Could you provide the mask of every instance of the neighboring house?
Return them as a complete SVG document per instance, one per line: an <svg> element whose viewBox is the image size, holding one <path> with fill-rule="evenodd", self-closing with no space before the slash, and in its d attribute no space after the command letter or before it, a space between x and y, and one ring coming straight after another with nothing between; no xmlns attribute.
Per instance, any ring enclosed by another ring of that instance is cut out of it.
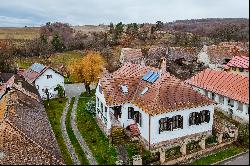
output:
<svg viewBox="0 0 250 166"><path fill-rule="evenodd" d="M141 49L127 48L122 48L121 51L120 59L120 63L123 64L128 62L132 63L139 64L143 61L143 57Z"/></svg>
<svg viewBox="0 0 250 166"><path fill-rule="evenodd" d="M23 76L28 83L33 84L34 84L37 89L42 99L46 99L47 98L46 89L48 90L49 94L49 98L53 98L57 97L58 91L55 89L59 83L64 89L64 76L62 75L58 72L50 67L42 65L42 64L35 63L23 73Z"/></svg>
<svg viewBox="0 0 250 166"><path fill-rule="evenodd" d="M212 99L216 102L218 107L229 114L235 117L244 121L249 122L249 77L243 76L239 74L230 73L225 71L218 71L210 69L207 69L197 74L190 79L185 82L193 86L193 88L202 94Z"/></svg>
<svg viewBox="0 0 250 166"><path fill-rule="evenodd" d="M37 90L34 86L28 83L22 78L17 75L15 75L6 82L10 87L4 95L0 100L0 165L62 165L63 161L61 157L61 153L45 111L44 107Z"/></svg>
<svg viewBox="0 0 250 166"><path fill-rule="evenodd" d="M247 56L249 53L248 48L246 43L236 42L222 42L217 45L213 45L207 46L205 44L198 55L198 62L200 62L204 63L204 65L212 69L218 69L222 70L224 65L230 61L234 56L238 54Z"/></svg>
<svg viewBox="0 0 250 166"><path fill-rule="evenodd" d="M249 78L249 57L243 56L237 56L233 57L224 67L224 70L238 74L243 74L244 76L248 76Z"/></svg>
<svg viewBox="0 0 250 166"><path fill-rule="evenodd" d="M188 85L166 72L166 61L164 58L160 69L152 68L135 64L127 63L115 72L111 74L106 73L99 81L96 91L96 118L101 129L108 135L111 135L112 127L119 126L127 129L130 128L137 128L140 134L139 138L143 141L146 147L151 150L157 149L163 146L173 146L177 144L182 144L184 140L210 135L212 130L214 109L213 101L195 91Z"/></svg>

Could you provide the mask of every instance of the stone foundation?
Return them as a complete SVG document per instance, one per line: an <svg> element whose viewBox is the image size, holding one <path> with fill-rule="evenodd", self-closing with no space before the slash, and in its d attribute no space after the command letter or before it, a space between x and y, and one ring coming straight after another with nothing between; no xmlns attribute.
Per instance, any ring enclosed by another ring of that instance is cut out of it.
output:
<svg viewBox="0 0 250 166"><path fill-rule="evenodd" d="M182 156L176 159L163 163L162 165L178 165L182 164L186 162L192 162L192 159L197 159L207 154L210 154L210 152L216 150L232 143L234 142L232 141L228 142L225 143L219 144L210 148L204 149L200 151L190 154Z"/></svg>
<svg viewBox="0 0 250 166"><path fill-rule="evenodd" d="M150 149L152 151L159 151L159 149L168 149L172 147L178 146L182 146L184 142L187 143L191 141L192 140L196 141L207 138L208 137L211 135L212 135L212 131L207 131L205 132L199 133L186 136L170 140L161 142L157 144L151 144ZM148 146L148 142L146 145ZM144 140L143 142L145 142Z"/></svg>

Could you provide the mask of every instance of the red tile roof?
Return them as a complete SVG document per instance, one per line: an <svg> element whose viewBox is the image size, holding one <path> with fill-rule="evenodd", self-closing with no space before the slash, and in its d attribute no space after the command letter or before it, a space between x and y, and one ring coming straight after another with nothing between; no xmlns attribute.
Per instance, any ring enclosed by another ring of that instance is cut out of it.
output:
<svg viewBox="0 0 250 166"><path fill-rule="evenodd" d="M30 67L26 70L22 72L22 75L28 83L32 83L40 76L48 69L52 69L53 70L61 75L62 75L62 74L48 66L45 66L44 69L39 72L33 70L32 67L32 66Z"/></svg>
<svg viewBox="0 0 250 166"><path fill-rule="evenodd" d="M191 85L202 88L207 90L229 98L232 99L245 103L249 104L249 78L241 75L239 74L229 73L225 71L219 71L210 69L206 69L192 77L192 78L186 81L185 82Z"/></svg>
<svg viewBox="0 0 250 166"><path fill-rule="evenodd" d="M243 56L236 56L232 58L224 67L227 69L230 67L235 67L247 69L249 68L249 57Z"/></svg>
<svg viewBox="0 0 250 166"><path fill-rule="evenodd" d="M144 111L151 115L162 114L160 113L175 111L181 109L190 108L194 108L200 106L212 104L212 100L211 100L195 91L188 85L176 78L172 76L167 72L162 74L153 84L141 79L146 74L148 70L159 71L159 69L157 69L129 63L123 66L115 72L105 77L102 77L100 80L106 101L108 105L112 106L119 105L127 103L132 103L140 108ZM128 93L123 93L121 89L121 85L128 87ZM147 86L148 90L144 95L140 94Z"/></svg>

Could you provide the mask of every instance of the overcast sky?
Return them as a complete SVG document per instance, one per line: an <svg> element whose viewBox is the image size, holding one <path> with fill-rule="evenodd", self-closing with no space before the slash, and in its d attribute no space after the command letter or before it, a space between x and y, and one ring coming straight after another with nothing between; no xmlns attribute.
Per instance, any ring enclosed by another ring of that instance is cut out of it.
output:
<svg viewBox="0 0 250 166"><path fill-rule="evenodd" d="M159 20L166 22L183 19L204 18L249 18L249 0L0 0L0 26L10 27L17 26L38 26L43 25L48 21L53 22L57 21L70 23L72 25L76 25L93 24L97 25L102 23L107 24L111 22L116 23L121 21L127 23L135 22L140 23L146 22L150 23L154 23Z"/></svg>

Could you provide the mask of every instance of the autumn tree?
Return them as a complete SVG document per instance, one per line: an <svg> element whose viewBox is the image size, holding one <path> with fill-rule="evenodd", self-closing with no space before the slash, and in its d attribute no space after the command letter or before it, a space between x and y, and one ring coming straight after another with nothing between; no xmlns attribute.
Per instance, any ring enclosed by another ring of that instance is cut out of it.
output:
<svg viewBox="0 0 250 166"><path fill-rule="evenodd" d="M100 75L102 71L104 63L104 61L102 57L99 52L95 52L91 51L87 53L88 54L81 59L79 59L74 61L69 65L69 69L70 73L76 75L79 82L83 82L85 84L85 88L87 93L90 94L90 84L92 83L96 83L98 82L98 78Z"/></svg>

